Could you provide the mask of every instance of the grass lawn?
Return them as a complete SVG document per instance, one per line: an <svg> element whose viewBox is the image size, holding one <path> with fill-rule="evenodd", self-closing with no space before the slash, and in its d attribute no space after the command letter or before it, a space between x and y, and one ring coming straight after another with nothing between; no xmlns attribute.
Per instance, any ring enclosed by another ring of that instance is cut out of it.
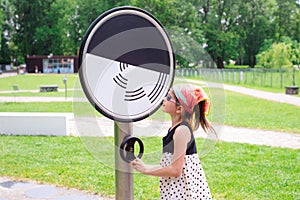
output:
<svg viewBox="0 0 300 200"><path fill-rule="evenodd" d="M233 92L226 91L226 111L225 124L228 125L240 127L264 129L267 130L282 131L289 132L300 133L300 122L299 124L300 109L299 107L292 105L265 100L252 97Z"/></svg>
<svg viewBox="0 0 300 200"><path fill-rule="evenodd" d="M21 90L39 90L41 84L42 85L58 85L59 90L60 89L64 89L65 87L64 83L63 82L64 74L24 74L26 75L21 75L2 78L0 78L0 91L12 91L13 89L13 85L18 85L18 89ZM67 80L67 86L69 89L73 89L78 76L77 74L66 74Z"/></svg>
<svg viewBox="0 0 300 200"><path fill-rule="evenodd" d="M65 93L64 91L62 92L59 91L55 92L16 92L0 93L0 96L10 96L19 97L65 97ZM73 90L68 90L67 93L67 97L71 98L75 95L74 94Z"/></svg>
<svg viewBox="0 0 300 200"><path fill-rule="evenodd" d="M87 151L80 138L72 137L44 137L40 136L36 137L20 136L0 136L0 176L10 176L19 179L28 179L96 192L106 196L114 196L114 169L112 165L107 165L105 160L109 160L113 163L113 152L105 153L114 148L113 138L106 138L103 143L99 140L99 146L104 145L107 148L98 154L103 162L102 163ZM278 199L293 200L299 198L300 194L299 187L300 165L300 151L298 150L241 144L218 142L210 154L201 160L212 194L215 199L244 199ZM159 199L159 180L155 177L150 177L139 174L135 174L134 179L134 191L135 199ZM161 147L161 138L155 137L144 139L146 152L157 152ZM146 153L142 159L147 163L147 159L152 159ZM199 138L198 144L202 141Z"/></svg>
<svg viewBox="0 0 300 200"><path fill-rule="evenodd" d="M72 112L73 110L72 106L72 102L25 102L0 102L0 112Z"/></svg>

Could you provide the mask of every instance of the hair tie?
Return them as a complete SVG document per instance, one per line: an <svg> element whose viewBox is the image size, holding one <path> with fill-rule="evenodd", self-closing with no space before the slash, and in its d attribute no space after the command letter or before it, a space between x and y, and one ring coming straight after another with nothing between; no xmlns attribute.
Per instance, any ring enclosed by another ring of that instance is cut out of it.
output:
<svg viewBox="0 0 300 200"><path fill-rule="evenodd" d="M204 114L206 117L209 113L210 109L210 102L211 101L207 100L204 105Z"/></svg>

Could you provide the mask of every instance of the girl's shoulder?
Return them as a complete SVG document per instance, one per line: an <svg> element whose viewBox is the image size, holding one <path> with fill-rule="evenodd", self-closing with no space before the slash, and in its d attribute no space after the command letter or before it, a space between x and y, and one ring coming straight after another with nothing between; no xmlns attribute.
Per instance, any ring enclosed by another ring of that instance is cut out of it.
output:
<svg viewBox="0 0 300 200"><path fill-rule="evenodd" d="M163 138L167 139L168 137L168 140L172 140L175 133L177 132L177 133L181 131L182 129L185 132L189 131L192 135L193 132L191 127L189 123L184 121L178 124L174 127L169 129L167 135ZM185 128L187 127L188 129Z"/></svg>
<svg viewBox="0 0 300 200"><path fill-rule="evenodd" d="M179 124L182 126L187 126L190 132L193 133L192 127L191 126L188 122L184 121L183 121Z"/></svg>

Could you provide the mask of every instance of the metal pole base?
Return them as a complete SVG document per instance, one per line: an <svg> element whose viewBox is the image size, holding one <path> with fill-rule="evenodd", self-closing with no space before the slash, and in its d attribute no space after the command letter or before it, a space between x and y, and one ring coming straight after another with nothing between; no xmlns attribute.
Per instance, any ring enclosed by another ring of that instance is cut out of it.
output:
<svg viewBox="0 0 300 200"><path fill-rule="evenodd" d="M117 124L115 121L114 125L115 141L115 191L116 189L115 198L117 200L133 200L133 176L132 169L129 163L126 162L122 160L119 153L119 149L122 142L125 136L132 135L132 131L133 127L131 123L122 123L118 122Z"/></svg>

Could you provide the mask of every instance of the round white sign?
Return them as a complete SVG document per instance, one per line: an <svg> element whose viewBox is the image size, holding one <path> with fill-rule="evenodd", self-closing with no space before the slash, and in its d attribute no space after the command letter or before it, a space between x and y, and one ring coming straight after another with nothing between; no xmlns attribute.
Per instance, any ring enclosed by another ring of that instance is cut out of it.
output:
<svg viewBox="0 0 300 200"><path fill-rule="evenodd" d="M127 122L137 121L146 118L159 108L163 99L167 93L173 82L175 69L175 60L171 42L166 32L160 22L147 12L141 9L133 7L120 7L108 11L99 16L92 24L89 28L83 40L80 51L79 60L79 64L80 68L79 73L81 84L87 97L97 110L107 117L116 121Z"/></svg>

